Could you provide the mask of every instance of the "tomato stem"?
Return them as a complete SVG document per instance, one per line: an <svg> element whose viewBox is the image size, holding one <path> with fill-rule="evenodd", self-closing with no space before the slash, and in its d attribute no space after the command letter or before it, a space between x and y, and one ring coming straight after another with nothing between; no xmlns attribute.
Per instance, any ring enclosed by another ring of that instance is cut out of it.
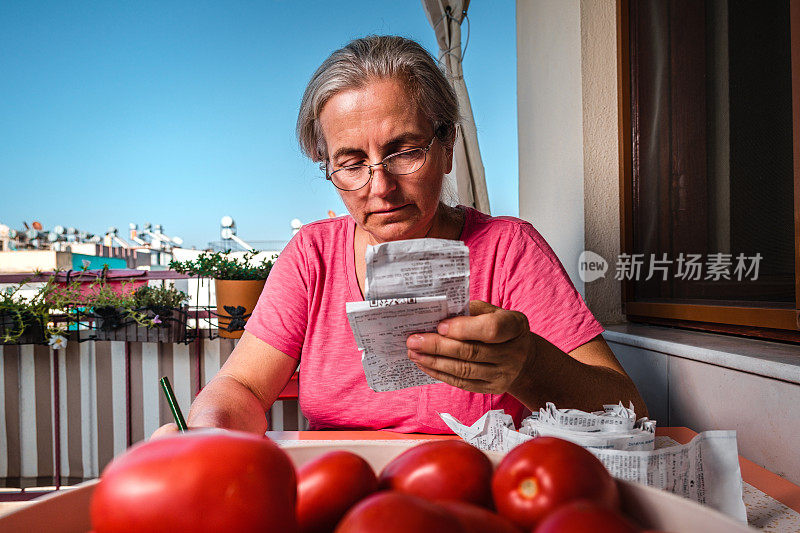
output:
<svg viewBox="0 0 800 533"><path fill-rule="evenodd" d="M519 484L519 491L523 497L527 499L531 499L535 497L538 492L538 481L534 478L526 478Z"/></svg>

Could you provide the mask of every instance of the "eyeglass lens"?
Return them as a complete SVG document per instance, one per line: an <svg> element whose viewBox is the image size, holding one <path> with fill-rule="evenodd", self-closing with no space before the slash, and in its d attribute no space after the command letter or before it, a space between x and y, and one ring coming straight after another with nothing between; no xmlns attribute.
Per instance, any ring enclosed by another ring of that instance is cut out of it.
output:
<svg viewBox="0 0 800 533"><path fill-rule="evenodd" d="M387 157L380 163L373 165L355 165L338 169L330 174L330 178L336 187L345 190L356 190L364 186L372 178L373 167L383 166L386 172L395 175L404 175L413 173L420 169L425 163L427 150L419 148L398 153Z"/></svg>

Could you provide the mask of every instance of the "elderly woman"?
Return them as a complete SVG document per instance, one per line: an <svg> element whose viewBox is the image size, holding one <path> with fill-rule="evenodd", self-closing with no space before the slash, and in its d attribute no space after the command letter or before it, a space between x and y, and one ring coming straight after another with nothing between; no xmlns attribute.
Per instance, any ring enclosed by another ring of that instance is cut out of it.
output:
<svg viewBox="0 0 800 533"><path fill-rule="evenodd" d="M350 215L305 225L280 255L243 335L227 362L196 399L187 418L189 426L215 426L263 433L267 428L266 413L299 364L300 374L300 405L312 429L335 428L386 429L405 432L449 433L437 413L447 412L470 424L489 409L504 409L519 423L526 409L534 410L550 401L561 407L597 410L605 403L633 402L639 414L647 413L638 392L601 336L603 329L585 305L549 246L529 223L510 217L493 218L468 207L450 207L441 201L444 175L451 170L458 112L457 97L433 58L416 42L400 37L383 36L359 39L334 52L315 72L304 94L297 123L299 142L305 153L325 169L327 179L336 187ZM375 392L367 386L359 352L345 314L345 302L363 300L366 246L389 241L427 237L462 240L470 249L470 315L442 320L436 333L413 334L407 339L408 357L424 372L442 382L390 392ZM159 429L159 433L175 429L172 425Z"/></svg>

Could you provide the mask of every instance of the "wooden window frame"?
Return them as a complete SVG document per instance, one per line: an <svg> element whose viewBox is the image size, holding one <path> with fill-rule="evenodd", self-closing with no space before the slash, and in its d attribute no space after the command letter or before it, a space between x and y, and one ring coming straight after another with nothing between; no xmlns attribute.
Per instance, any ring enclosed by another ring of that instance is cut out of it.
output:
<svg viewBox="0 0 800 533"><path fill-rule="evenodd" d="M795 285L794 308L749 307L699 304L657 303L633 301L634 289L634 280L622 280L622 311L630 321L641 322L800 343L800 0L790 0L791 77L792 81L793 160L794 237L795 251ZM629 15L630 0L617 0L618 104L619 108L620 228L621 250L625 253L633 253L633 141L632 136Z"/></svg>

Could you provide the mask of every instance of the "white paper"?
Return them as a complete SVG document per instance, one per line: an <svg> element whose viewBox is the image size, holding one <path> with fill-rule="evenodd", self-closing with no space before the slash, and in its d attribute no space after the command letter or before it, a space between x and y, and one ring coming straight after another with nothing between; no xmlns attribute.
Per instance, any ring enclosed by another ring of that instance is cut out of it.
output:
<svg viewBox="0 0 800 533"><path fill-rule="evenodd" d="M523 420L520 432L533 436L550 436L562 438L588 448L636 451L649 451L654 449L656 423L646 418L637 420L632 404L628 409L621 404L604 405L604 411L590 413L573 409L557 409L555 405L548 402L545 407Z"/></svg>
<svg viewBox="0 0 800 533"><path fill-rule="evenodd" d="M747 522L746 512L742 497L742 481L738 459L736 431L707 431L698 434L687 444L668 447L646 452L590 449L603 463L613 476L624 480L637 482L668 491L707 505L743 522Z"/></svg>
<svg viewBox="0 0 800 533"><path fill-rule="evenodd" d="M527 440L531 440L533 437L526 435L515 430L513 420L510 415L505 414L503 410L490 410L469 427L462 424L449 413L438 413L445 424L464 440L482 450L505 452Z"/></svg>
<svg viewBox="0 0 800 533"><path fill-rule="evenodd" d="M439 322L449 317L468 314L469 297L469 250L462 242L439 239L415 239L403 241L395 241L367 247L365 291L366 302L346 302L346 312L358 347L362 352L362 363L368 385L378 393L439 382L420 370L407 356L406 340L412 333L435 332Z"/></svg>
<svg viewBox="0 0 800 533"><path fill-rule="evenodd" d="M746 513L742 497L742 483L735 431L707 431L699 434L686 444L652 450L654 439L649 442L650 450L630 451L635 446L637 430L643 439L654 434L655 422L645 419L638 420L629 430L623 430L635 416L632 409L620 406L605 406L604 412L588 413L576 410L558 410L550 403L536 415L525 420L522 424L529 430L534 427L536 436L557 436L581 444L598 457L614 477L666 490L709 506L745 523ZM516 431L510 416L501 411L490 411L470 426L466 426L447 413L440 414L444 422L461 438L480 449L505 452L534 436ZM620 449L610 449L620 437L629 442Z"/></svg>
<svg viewBox="0 0 800 533"><path fill-rule="evenodd" d="M446 296L436 296L419 298L398 298L394 299L346 303L347 316L358 347L362 352L362 363L369 387L378 392L390 391L438 382L420 370L407 356L406 338L413 333L436 331L437 324L448 316Z"/></svg>
<svg viewBox="0 0 800 533"><path fill-rule="evenodd" d="M462 241L426 238L387 242L366 248L366 265L365 300L375 300L393 298L447 295L449 312L454 316L468 314L469 294L469 249Z"/></svg>

